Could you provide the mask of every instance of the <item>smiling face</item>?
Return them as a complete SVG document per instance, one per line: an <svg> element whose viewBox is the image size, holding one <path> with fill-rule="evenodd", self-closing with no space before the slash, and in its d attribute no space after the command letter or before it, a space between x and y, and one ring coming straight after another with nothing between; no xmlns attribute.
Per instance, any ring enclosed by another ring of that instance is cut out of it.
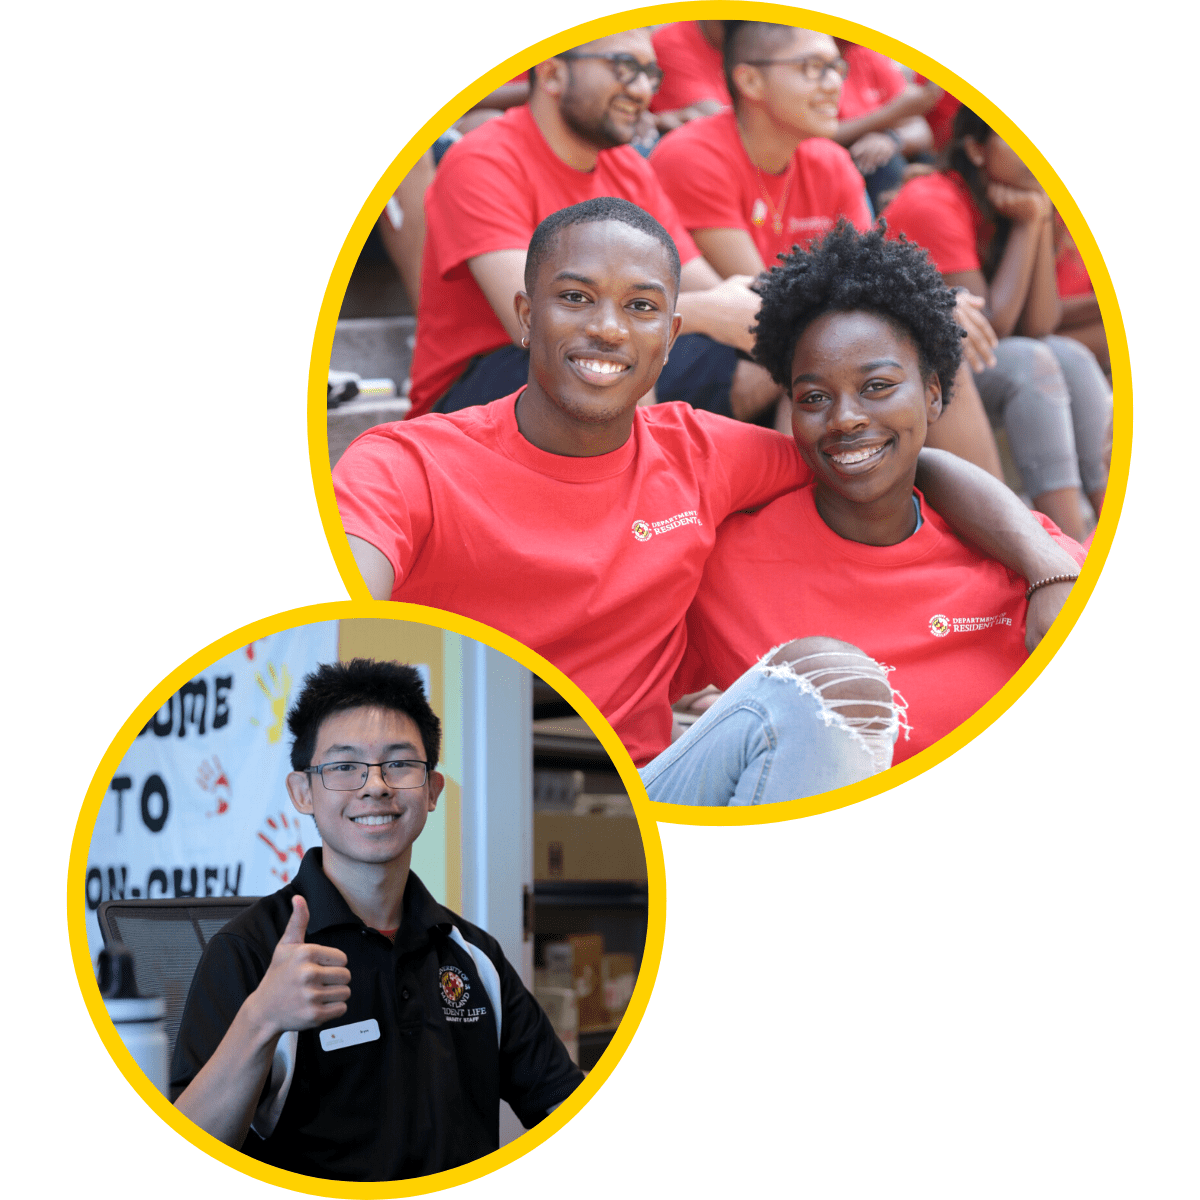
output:
<svg viewBox="0 0 1200 1200"><path fill-rule="evenodd" d="M654 386L681 320L674 315L677 282L666 249L655 238L618 220L581 222L564 227L538 267L531 293L518 296L517 313L530 344L530 402L557 411L556 421L601 426L630 416L639 399Z"/></svg>
<svg viewBox="0 0 1200 1200"><path fill-rule="evenodd" d="M602 59L583 58L568 61L567 82L559 101L559 110L565 124L582 139L600 150L628 144L636 134L639 120L649 104L654 90L644 74L638 74L630 84L622 84L617 79L611 63ZM602 38L576 48L580 54L629 54L645 65L656 64L654 49L648 31L637 29Z"/></svg>
<svg viewBox="0 0 1200 1200"><path fill-rule="evenodd" d="M838 123L838 108L842 84L841 77L832 69L826 71L819 80L808 80L800 64L779 61L812 57L823 59L833 65L840 57L836 42L827 35L804 29L792 29L789 38L761 57L772 59L774 65L742 69L759 72L759 80L746 73L748 94L759 103L774 125L800 138L835 136Z"/></svg>
<svg viewBox="0 0 1200 1200"><path fill-rule="evenodd" d="M286 782L295 809L314 817L323 842L323 863L332 878L342 869L356 864L387 864L408 856L436 803L444 782L440 774L430 771L423 787L399 789L385 784L380 767L372 766L363 785L349 792L328 788L320 775L291 772ZM311 766L342 762L382 763L397 760L423 760L427 758L420 733L412 719L398 711L366 706L334 713L323 721L318 729Z"/></svg>
<svg viewBox="0 0 1200 1200"><path fill-rule="evenodd" d="M871 312L828 313L812 322L798 340L792 360L793 435L801 454L816 475L817 505L827 523L844 537L880 545L899 540L912 530L897 532L905 521L915 522L910 499L919 454L929 425L941 412L941 386L935 374L925 379L915 342L895 326Z"/></svg>

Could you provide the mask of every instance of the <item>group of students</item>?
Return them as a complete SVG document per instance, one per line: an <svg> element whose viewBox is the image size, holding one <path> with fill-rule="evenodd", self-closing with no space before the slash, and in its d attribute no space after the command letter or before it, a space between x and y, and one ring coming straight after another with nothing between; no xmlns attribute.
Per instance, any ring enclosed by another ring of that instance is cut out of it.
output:
<svg viewBox="0 0 1200 1200"><path fill-rule="evenodd" d="M1070 357L1049 333L1052 230L1048 202L1002 141L964 109L955 118L956 167L907 181L889 207L896 223L874 228L861 173L882 153L870 122L839 119L844 49L821 33L762 23L702 22L671 28L721 69L731 106L687 92L655 59L668 40L638 29L577 48L535 67L529 99L451 146L428 187L411 419L373 428L348 447L333 472L338 506L355 560L372 595L466 614L519 639L571 676L614 726L654 801L708 806L766 804L819 793L869 777L933 745L1002 688L1059 613L1085 555L1081 544L968 459L931 446L950 413L981 400L1017 430L1031 406L988 377L1007 372L1014 333L1048 349L1030 371L1047 398L1049 365ZM328 663L308 678L292 712L291 802L322 834L291 885L256 905L211 941L188 1000L173 1061L172 1094L181 1110L216 1138L276 1166L328 1179L393 1179L442 1171L496 1149L501 1098L532 1126L571 1094L583 1078L492 938L436 903L409 870L412 845L438 800L440 727L409 666ZM1030 485L1047 510L1071 482L1043 430ZM919 82L878 102L899 125L937 98ZM631 146L657 91L659 143L647 159ZM700 692L705 713L678 737L671 703ZM1104 490L1078 440L1071 449L1095 509ZM932 211L927 246L895 236L903 222ZM1067 427L1082 415L1069 388ZM791 435L767 427L783 411Z"/></svg>

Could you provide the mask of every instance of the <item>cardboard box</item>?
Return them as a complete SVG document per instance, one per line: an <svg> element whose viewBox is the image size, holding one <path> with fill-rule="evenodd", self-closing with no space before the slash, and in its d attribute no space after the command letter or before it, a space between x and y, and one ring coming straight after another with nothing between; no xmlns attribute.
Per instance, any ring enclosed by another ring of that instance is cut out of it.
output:
<svg viewBox="0 0 1200 1200"><path fill-rule="evenodd" d="M579 815L551 812L534 812L534 881L606 881L643 882L647 880L646 861L639 827L634 816Z"/></svg>
<svg viewBox="0 0 1200 1200"><path fill-rule="evenodd" d="M609 1014L604 1002L604 992L602 976L602 960L604 953L603 935L599 934L572 934L565 941L545 944L544 951L547 971L555 975L564 971L569 960L577 1003L579 1027L585 1029L610 1025Z"/></svg>
<svg viewBox="0 0 1200 1200"><path fill-rule="evenodd" d="M601 981L604 1004L609 1023L617 1023L624 1014L633 992L636 980L633 955L624 953L605 953L601 960Z"/></svg>

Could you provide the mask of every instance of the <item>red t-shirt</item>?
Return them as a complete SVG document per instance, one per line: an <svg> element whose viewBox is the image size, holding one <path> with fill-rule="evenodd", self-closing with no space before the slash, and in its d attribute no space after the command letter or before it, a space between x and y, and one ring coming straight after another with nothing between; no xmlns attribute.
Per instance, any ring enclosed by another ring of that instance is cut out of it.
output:
<svg viewBox="0 0 1200 1200"><path fill-rule="evenodd" d="M662 85L650 103L650 110L656 113L684 108L704 100L716 100L727 107L731 102L725 79L722 51L712 47L705 38L697 22L688 21L665 25L653 33L652 40L657 61L664 73Z"/></svg>
<svg viewBox="0 0 1200 1200"><path fill-rule="evenodd" d="M811 138L800 142L787 169L778 176L756 170L741 142L733 110L689 122L659 142L649 159L687 229L741 228L750 233L766 266L773 265L778 254L789 252L794 243L805 245L832 228L840 216L847 216L859 230L871 227L863 180L846 149L827 139ZM781 218L782 230L775 233L775 212Z"/></svg>
<svg viewBox="0 0 1200 1200"><path fill-rule="evenodd" d="M907 80L897 66L882 54L861 45L851 44L845 48L844 57L850 69L842 87L838 116L841 121L852 120L874 111L904 92L907 87Z"/></svg>
<svg viewBox="0 0 1200 1200"><path fill-rule="evenodd" d="M516 393L489 405L374 427L351 444L334 469L333 478L344 528L378 548L392 564L397 581L391 599L447 609L492 625L541 653L581 687L611 722L636 762L643 763L669 745L668 686L685 648L684 617L721 522L730 512L763 504L810 477L790 438L675 403L637 409L631 438L618 450L596 457L565 457L540 451L520 435L515 418Z"/></svg>
<svg viewBox="0 0 1200 1200"><path fill-rule="evenodd" d="M835 637L852 643L892 670L888 681L907 703L908 737L902 728L892 761L899 764L953 730L993 696L1025 660L1026 581L958 540L942 519L922 502L923 524L911 537L893 546L871 546L840 538L820 518L811 486L784 496L756 514L732 516L723 526L687 619L688 649L671 695L694 691L711 682L725 689L773 647L808 634ZM1034 514L1054 538L1082 564L1084 550L1044 516Z"/></svg>
<svg viewBox="0 0 1200 1200"><path fill-rule="evenodd" d="M1094 293L1094 288L1077 246L1057 209L1054 214L1056 255L1055 262L1057 289L1060 297L1090 295Z"/></svg>
<svg viewBox="0 0 1200 1200"><path fill-rule="evenodd" d="M578 171L564 163L548 145L525 104L477 127L447 151L425 196L426 235L422 263L421 294L411 375L412 417L427 411L455 381L472 358L511 343L511 339L470 273L466 261L481 254L508 249L525 250L537 225L552 212L597 196L614 196L629 200L658 219L675 241L684 264L699 253L644 158L630 146L601 151L594 171Z"/></svg>
<svg viewBox="0 0 1200 1200"><path fill-rule="evenodd" d="M977 208L961 176L953 171L916 177L906 183L885 211L889 238L896 238L901 233L928 251L930 259L943 275L981 269L980 248L990 240L993 229Z"/></svg>

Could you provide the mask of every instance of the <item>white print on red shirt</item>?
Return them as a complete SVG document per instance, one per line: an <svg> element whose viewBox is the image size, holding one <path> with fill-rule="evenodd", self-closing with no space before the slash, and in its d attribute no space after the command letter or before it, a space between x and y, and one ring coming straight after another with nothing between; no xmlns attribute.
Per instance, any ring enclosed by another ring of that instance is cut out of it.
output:
<svg viewBox="0 0 1200 1200"><path fill-rule="evenodd" d="M1003 613L985 617L948 617L942 614L937 614L930 618L929 624L931 633L938 637L946 636L951 633L963 633L981 631L997 626L1011 626L1013 622L1012 618Z"/></svg>
<svg viewBox="0 0 1200 1200"><path fill-rule="evenodd" d="M697 510L686 510L674 516L663 520L647 522L640 519L634 522L632 529L634 536L640 541L647 541L653 536L663 534L675 529L692 524L702 527L703 521L699 518Z"/></svg>

